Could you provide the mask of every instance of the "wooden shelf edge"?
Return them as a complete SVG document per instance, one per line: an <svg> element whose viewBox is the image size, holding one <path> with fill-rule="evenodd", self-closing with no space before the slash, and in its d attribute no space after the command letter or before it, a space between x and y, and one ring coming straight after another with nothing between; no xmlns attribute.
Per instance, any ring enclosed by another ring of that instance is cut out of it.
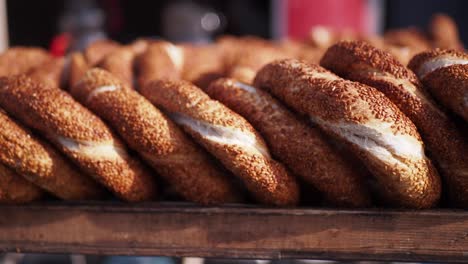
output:
<svg viewBox="0 0 468 264"><path fill-rule="evenodd" d="M109 202L72 203L48 203L19 206L0 206L0 251L8 252L71 253L113 255L148 255L275 259L286 258L302 258L356 260L378 260L444 262L466 262L468 258L468 212L449 210L406 211L402 210L343 210L306 208L286 209L262 208L237 205L222 207L202 207L181 203L163 203L129 204Z"/></svg>

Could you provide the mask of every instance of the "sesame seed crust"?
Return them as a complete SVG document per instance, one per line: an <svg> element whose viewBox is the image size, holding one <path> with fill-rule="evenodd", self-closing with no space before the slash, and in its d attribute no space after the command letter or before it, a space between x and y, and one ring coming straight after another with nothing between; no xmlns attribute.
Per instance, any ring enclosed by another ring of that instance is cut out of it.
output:
<svg viewBox="0 0 468 264"><path fill-rule="evenodd" d="M99 67L104 69L111 73L115 76L128 87L133 87L133 65L134 59L136 54L132 50L132 49L127 47L123 47L116 50L112 52L102 59L98 66Z"/></svg>
<svg viewBox="0 0 468 264"><path fill-rule="evenodd" d="M266 141L273 155L290 168L292 172L317 188L324 196L327 201L336 206L363 207L370 205L370 196L363 180L346 160L342 159L328 144L319 130L308 126L300 120L282 104L267 93L250 86L251 91L242 88L238 82L233 79L219 79L211 84L206 91L212 98L218 100L248 120L262 135Z"/></svg>
<svg viewBox="0 0 468 264"><path fill-rule="evenodd" d="M40 199L44 194L42 190L16 173L0 163L0 204L21 204L31 202Z"/></svg>
<svg viewBox="0 0 468 264"><path fill-rule="evenodd" d="M77 100L81 102L111 125L129 145L136 151L187 200L207 204L215 204L240 201L239 193L234 187L226 174L212 162L206 152L185 135L183 131L141 95L135 91L125 87L119 80L107 71L99 69L93 69L88 71L78 85L72 88L71 93ZM115 87L115 89L93 95L100 87L111 87Z"/></svg>
<svg viewBox="0 0 468 264"><path fill-rule="evenodd" d="M0 76L6 76L20 74L25 73L34 68L50 60L51 56L44 49L29 47L23 47L19 46L10 48L4 52L0 56Z"/></svg>
<svg viewBox="0 0 468 264"><path fill-rule="evenodd" d="M218 41L218 43L225 52L226 76L236 79L245 83L251 84L256 73L261 67L270 62L277 59L287 58L289 55L278 47L273 45L265 40L254 37L246 37L238 39L226 37Z"/></svg>
<svg viewBox="0 0 468 264"><path fill-rule="evenodd" d="M225 68L223 55L224 55L220 47L216 45L197 46L194 45L190 46L184 46L184 63L182 71L182 79L186 80L193 83L198 87L205 89L212 81L222 77L225 73Z"/></svg>
<svg viewBox="0 0 468 264"><path fill-rule="evenodd" d="M156 192L154 179L146 167L139 161L129 156L124 145L100 119L73 99L70 95L56 87L36 82L24 75L0 78L0 104L5 110L24 124L35 129L40 132L79 167L121 198L128 201L138 201L154 199Z"/></svg>
<svg viewBox="0 0 468 264"><path fill-rule="evenodd" d="M65 60L62 56L61 58L54 58L49 60L37 67L30 70L27 74L30 77L42 82L47 82L51 85L61 87L61 82L62 76L64 69L65 64Z"/></svg>
<svg viewBox="0 0 468 264"><path fill-rule="evenodd" d="M376 177L382 195L390 205L401 207L425 208L434 206L438 201L440 194L440 181L437 173L427 158L412 153L416 149L422 149L422 142L414 124L383 94L371 87L355 82L344 80L329 72L317 65L309 65L296 60L283 60L271 63L260 70L255 78L254 85L271 93L297 112L307 115L313 120L325 131L335 137L347 143ZM393 162L382 158L363 145L353 143L353 139L360 139L365 145L368 141L388 151L388 156ZM402 138L413 145L408 154L397 143L390 140L385 142L385 138ZM394 148L385 144L395 144Z"/></svg>
<svg viewBox="0 0 468 264"><path fill-rule="evenodd" d="M103 40L99 40L94 42L87 46L84 52L84 55L87 62L90 66L94 66L100 62L104 57L121 47L122 46L118 43L110 40L105 39Z"/></svg>
<svg viewBox="0 0 468 264"><path fill-rule="evenodd" d="M468 120L468 105L467 101L468 93L468 66L466 65L457 64L457 62L465 60L468 63L468 54L460 51L441 49L437 49L430 51L421 53L414 56L410 62L408 67L416 73L426 89L441 103L445 106L461 116L466 120ZM439 60L454 61L449 65L440 65L428 71L424 69L427 64Z"/></svg>
<svg viewBox="0 0 468 264"><path fill-rule="evenodd" d="M229 140L221 135L219 140L210 140L209 136L198 131L189 125L181 123L184 130L213 155L221 161L223 165L242 180L249 191L259 202L270 205L287 206L297 204L299 197L298 185L296 181L286 170L282 165L269 157L264 141L247 121L222 104L212 99L197 87L186 81L154 81L142 88L141 93L154 104L170 114L182 116L196 124L203 123L210 127L214 127L244 136L248 136L250 140L257 144L248 146L242 142L235 144L222 140Z"/></svg>
<svg viewBox="0 0 468 264"><path fill-rule="evenodd" d="M23 176L31 182L41 187L59 198L67 200L71 200L94 199L99 198L104 194L103 189L99 186L89 177L78 172L74 166L66 160L54 149L50 145L36 137L29 131L14 121L2 111L0 111L0 162L12 169L17 173Z"/></svg>
<svg viewBox="0 0 468 264"><path fill-rule="evenodd" d="M415 80L416 75L402 65L393 60L385 58L389 56L379 55L385 53L364 43L349 42L347 43L339 43L330 48L324 56L321 62L323 66L337 73L343 77L375 87L389 98L411 119L418 129L423 139L429 154L435 161L441 174L445 179L449 188L449 194L459 206L468 206L468 195L468 156L464 154L468 148L468 144L460 132L446 114L442 112L431 98L424 91L420 82ZM375 60L378 56L379 60Z"/></svg>
<svg viewBox="0 0 468 264"><path fill-rule="evenodd" d="M71 54L69 59L68 74L68 88L70 88L74 86L82 77L85 73L90 67L86 61L86 60L83 54L78 52L76 52Z"/></svg>
<svg viewBox="0 0 468 264"><path fill-rule="evenodd" d="M163 41L159 41L150 44L145 52L139 56L138 56L136 64L137 69L138 83L139 87L141 88L145 86L147 82L154 80L166 79L173 80L179 80L181 77L180 69L175 65L167 51L166 46L173 46L173 44Z"/></svg>
<svg viewBox="0 0 468 264"><path fill-rule="evenodd" d="M455 50L451 49L435 49L433 50L419 53L413 57L408 65L408 69L409 67L413 72L418 73L423 63L438 58L447 58L464 59L468 60L468 54L462 51ZM422 76L417 76L420 77Z"/></svg>

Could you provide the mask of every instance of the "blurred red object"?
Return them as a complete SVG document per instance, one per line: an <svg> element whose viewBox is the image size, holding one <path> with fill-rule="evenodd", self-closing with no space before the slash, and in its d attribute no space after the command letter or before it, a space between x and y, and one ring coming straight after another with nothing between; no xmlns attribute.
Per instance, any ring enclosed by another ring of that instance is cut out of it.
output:
<svg viewBox="0 0 468 264"><path fill-rule="evenodd" d="M50 44L49 50L52 55L57 57L64 56L68 50L71 44L71 34L67 33L62 33L62 34L55 36L52 40Z"/></svg>
<svg viewBox="0 0 468 264"><path fill-rule="evenodd" d="M284 34L288 37L296 39L301 39L305 37L309 34L311 28L315 26L324 26L339 30L349 30L361 33L371 33L375 30L373 26L375 24L376 10L372 9L371 1L367 0L285 0L282 5L286 13L285 15L286 25Z"/></svg>

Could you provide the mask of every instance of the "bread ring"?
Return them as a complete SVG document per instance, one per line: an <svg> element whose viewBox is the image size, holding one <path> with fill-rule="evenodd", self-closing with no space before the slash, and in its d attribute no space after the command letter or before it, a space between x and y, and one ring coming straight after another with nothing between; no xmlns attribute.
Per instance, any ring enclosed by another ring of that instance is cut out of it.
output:
<svg viewBox="0 0 468 264"><path fill-rule="evenodd" d="M308 183L314 186L323 194L327 201L339 206L362 207L370 205L370 196L364 184L365 180L359 177L355 170L330 147L319 130L308 126L296 117L279 102L267 93L254 87L236 81L232 79L219 79L211 84L206 91L212 98L218 100L247 119L261 134L267 143L273 155L286 165L296 175L302 178Z"/></svg>
<svg viewBox="0 0 468 264"><path fill-rule="evenodd" d="M464 118L468 123L468 55L462 52L450 50L432 50L434 51L424 52L417 55L410 61L409 66L417 75L424 85L437 100L450 109Z"/></svg>
<svg viewBox="0 0 468 264"><path fill-rule="evenodd" d="M434 48L450 49L454 49L463 51L463 44L461 43L457 26L455 22L451 17L444 14L435 14L431 19L429 29L432 39Z"/></svg>
<svg viewBox="0 0 468 264"><path fill-rule="evenodd" d="M119 43L106 39L102 40L99 40L94 42L87 46L84 52L84 55L86 59L88 65L94 66L98 63L106 56L112 52L122 47Z"/></svg>
<svg viewBox="0 0 468 264"><path fill-rule="evenodd" d="M86 61L85 56L81 53L76 52L71 54L69 58L68 71L68 88L70 88L74 86L83 76L90 67Z"/></svg>
<svg viewBox="0 0 468 264"><path fill-rule="evenodd" d="M122 81L125 86L129 87L133 87L134 80L133 71L133 61L136 54L129 48L120 48L105 56L99 64L98 67L102 68L113 74L115 76Z"/></svg>
<svg viewBox="0 0 468 264"><path fill-rule="evenodd" d="M38 200L44 195L43 191L39 188L11 170L5 166L0 163L0 204L9 204L26 203Z"/></svg>
<svg viewBox="0 0 468 264"><path fill-rule="evenodd" d="M184 52L182 48L165 41L158 41L149 45L147 49L137 60L138 82L139 87L144 87L146 83L153 80L168 79L172 79L177 80L181 78L181 73L184 63Z"/></svg>
<svg viewBox="0 0 468 264"><path fill-rule="evenodd" d="M254 85L270 92L296 111L309 117L325 131L349 144L375 176L382 196L393 206L417 208L425 208L433 206L437 203L440 195L440 180L436 171L424 154L422 142L414 124L387 98L374 88L354 82L344 80L317 65L309 65L296 60L283 60L268 64L259 71L255 79Z"/></svg>
<svg viewBox="0 0 468 264"><path fill-rule="evenodd" d="M42 82L47 82L51 85L59 87L62 87L62 80L65 63L65 58L54 58L50 60L39 66L28 71L27 75L38 80Z"/></svg>
<svg viewBox="0 0 468 264"><path fill-rule="evenodd" d="M0 163L4 164L33 183L41 187L59 198L67 200L94 199L99 198L104 194L103 189L87 176L80 174L73 165L66 160L54 149L46 143L32 135L29 131L24 128L11 119L4 112L0 111ZM32 189L32 187L27 188Z"/></svg>
<svg viewBox="0 0 468 264"><path fill-rule="evenodd" d="M363 42L341 42L329 48L321 61L321 65L346 78L372 86L382 92L394 103L398 106L403 113L411 119L418 129L424 141L430 157L434 159L441 174L444 178L449 188L449 194L459 206L468 206L468 151L468 144L453 122L438 107L425 92L415 74L399 63L389 54L373 47Z"/></svg>
<svg viewBox="0 0 468 264"><path fill-rule="evenodd" d="M0 55L0 76L16 75L17 74L25 73L34 68L43 64L51 59L51 56L44 50L40 48L26 47L13 47L10 48Z"/></svg>
<svg viewBox="0 0 468 264"><path fill-rule="evenodd" d="M173 186L178 193L188 200L208 204L239 201L238 194L226 175L210 161L208 155L202 149L198 147L171 121L142 96L135 91L125 88L120 81L106 71L98 69L91 69L71 91L72 95L111 125L131 147L137 151L153 168Z"/></svg>
<svg viewBox="0 0 468 264"><path fill-rule="evenodd" d="M211 99L197 87L186 81L153 81L141 89L141 93L154 104L168 113L173 120L217 158L230 170L244 182L247 188L257 200L265 204L278 205L295 205L299 199L298 186L294 178L290 176L283 166L270 158L269 152L262 139L247 121L220 103Z"/></svg>
<svg viewBox="0 0 468 264"><path fill-rule="evenodd" d="M137 160L129 156L124 145L101 120L77 102L68 94L58 88L35 82L26 76L0 78L0 104L5 110L25 124L39 131L83 170L124 200L133 201L149 200L155 198L156 190L154 179L146 167Z"/></svg>

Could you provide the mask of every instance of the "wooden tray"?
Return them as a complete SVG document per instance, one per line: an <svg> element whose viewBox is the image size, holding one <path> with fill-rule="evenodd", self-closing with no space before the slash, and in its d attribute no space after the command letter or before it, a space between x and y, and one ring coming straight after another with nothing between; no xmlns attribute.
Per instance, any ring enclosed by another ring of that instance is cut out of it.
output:
<svg viewBox="0 0 468 264"><path fill-rule="evenodd" d="M463 262L468 262L468 212L447 210L427 211L363 210L301 209L280 209L249 207L241 205L233 205L222 207L203 207L182 203L159 203L129 204L113 202L76 203L50 202L20 206L0 206L0 252L72 253L95 254L186 256L240 258L312 258L319 259Z"/></svg>

